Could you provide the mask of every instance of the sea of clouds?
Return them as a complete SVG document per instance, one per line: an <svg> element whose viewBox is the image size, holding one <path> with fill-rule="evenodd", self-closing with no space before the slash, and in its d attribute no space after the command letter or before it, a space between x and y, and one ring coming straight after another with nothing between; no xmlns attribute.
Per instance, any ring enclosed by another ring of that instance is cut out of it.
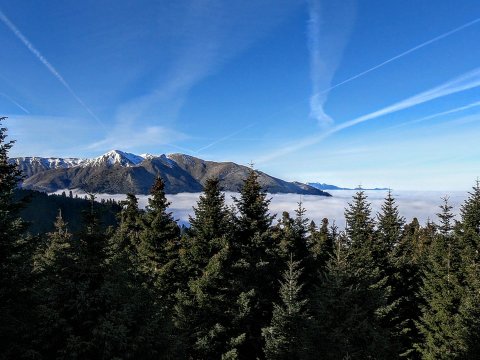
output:
<svg viewBox="0 0 480 360"><path fill-rule="evenodd" d="M267 194L271 200L270 207L270 212L277 215L277 220L283 211L288 211L293 215L300 201L307 212L307 217L320 225L322 218L328 218L330 222L334 221L341 228L345 226L344 210L352 200L355 191L349 190L330 191L333 197L327 197L311 195L287 194ZM447 192L433 191L393 191L392 193L396 200L400 214L410 221L416 216L422 225L429 219L434 222L438 220L436 215L439 211L439 207L442 203L442 197L449 196L449 202L453 207L453 212L458 216L461 204L468 197L468 193L464 191ZM169 209L173 214L174 218L183 224L188 224L189 215L193 215L193 209L201 193L180 193L166 195L171 203ZM387 191L365 191L372 208L372 214L379 213ZM106 199L124 200L126 196L122 194L95 194L97 200ZM238 193L226 192L225 197L227 205L232 205L234 196L239 197ZM138 195L139 205L143 209L148 203L148 195ZM73 192L81 197L86 193ZM63 192L58 190L57 194Z"/></svg>

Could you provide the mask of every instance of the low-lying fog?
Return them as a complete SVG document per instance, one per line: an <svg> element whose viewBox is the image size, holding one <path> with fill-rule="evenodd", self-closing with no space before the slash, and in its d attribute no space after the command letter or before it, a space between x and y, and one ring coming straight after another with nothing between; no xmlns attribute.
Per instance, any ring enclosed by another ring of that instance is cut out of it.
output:
<svg viewBox="0 0 480 360"><path fill-rule="evenodd" d="M271 199L270 208L271 213L280 214L284 211L288 211L293 215L298 206L298 202L302 201L304 207L307 211L307 217L315 221L318 225L324 217L336 222L339 227L344 227L344 210L356 192L352 190L337 190L329 192L334 196L328 197L310 195L288 194L268 194ZM422 225L429 219L436 221L442 197L447 196L455 214L459 214L460 206L468 196L468 192L410 191L393 191L400 213L409 221L414 217L418 218ZM181 193L167 195L167 199L171 202L170 209L175 219L182 223L188 223L188 216L193 214L192 206L196 205L200 193ZM365 191L372 205L373 215L379 211L388 191ZM95 194L97 200L104 199L114 199L118 201L125 199L125 194ZM144 209L148 202L148 195L137 195L140 207ZM226 192L225 196L227 204L233 204L232 196L239 196L238 193ZM74 192L74 193L84 197L85 193ZM63 192L58 190L57 194Z"/></svg>

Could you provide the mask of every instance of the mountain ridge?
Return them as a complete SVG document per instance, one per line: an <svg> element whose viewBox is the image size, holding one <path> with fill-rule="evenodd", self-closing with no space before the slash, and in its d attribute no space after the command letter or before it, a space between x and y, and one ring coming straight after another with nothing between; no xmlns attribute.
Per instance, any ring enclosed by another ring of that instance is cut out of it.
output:
<svg viewBox="0 0 480 360"><path fill-rule="evenodd" d="M11 158L9 162L16 163L26 176L20 187L27 189L52 192L64 189L78 189L89 192L117 194L122 193L148 194L156 177L161 176L165 183L165 193L194 192L199 192L203 190L203 186L208 178L213 177L219 178L222 191L239 191L250 170L248 167L231 162L218 162L205 160L189 155L179 153L155 155L148 154L138 155L117 150L113 150L92 159L70 158L51 158L27 157ZM332 196L326 192L298 182L288 182L269 175L259 170L255 170L258 175L259 182L266 191L272 193L294 193L327 196Z"/></svg>

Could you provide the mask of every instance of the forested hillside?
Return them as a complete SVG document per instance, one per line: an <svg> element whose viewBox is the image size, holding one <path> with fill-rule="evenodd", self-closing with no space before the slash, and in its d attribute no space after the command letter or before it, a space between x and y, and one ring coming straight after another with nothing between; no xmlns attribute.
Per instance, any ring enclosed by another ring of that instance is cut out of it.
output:
<svg viewBox="0 0 480 360"><path fill-rule="evenodd" d="M346 229L341 231L325 219L320 225L310 222L301 202L295 214L284 213L278 220L268 214L269 199L258 182L258 175L252 170L245 179L234 208L227 207L217 179L208 178L187 232L182 232L169 211L163 182L159 177L153 186L147 210L140 211L134 194L122 202L117 226L101 226L102 205L91 201L81 216L81 228L74 231L71 225L80 219L67 217L66 211L58 212L53 230L38 234L30 232L21 216L22 211L14 192L22 174L8 160L8 153L13 144L6 139L6 128L0 131L0 358L7 359L321 359L476 359L479 353L480 276L480 185L478 181L462 207L459 221L455 221L447 198L441 205L435 221L422 225L415 219L409 224L399 214L394 198L389 193L380 214L373 214L364 192L359 190L345 210Z"/></svg>
<svg viewBox="0 0 480 360"><path fill-rule="evenodd" d="M15 189L13 197L13 202L23 202L24 205L20 210L19 216L27 223L27 231L32 234L46 233L54 230L55 220L60 210L63 220L69 224L69 230L73 233L77 233L81 231L83 226L82 215L91 208L91 199L86 195L83 197L73 196L71 192L67 195L65 192L60 195L48 195L45 193L31 190ZM100 225L105 227L118 225L117 216L121 209L121 206L113 200L103 200L95 203L96 210L98 214Z"/></svg>

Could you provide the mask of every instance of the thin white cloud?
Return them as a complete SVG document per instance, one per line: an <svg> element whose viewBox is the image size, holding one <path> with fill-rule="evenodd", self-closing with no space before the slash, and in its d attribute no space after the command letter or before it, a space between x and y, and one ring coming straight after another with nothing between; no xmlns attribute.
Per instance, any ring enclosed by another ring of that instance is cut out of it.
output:
<svg viewBox="0 0 480 360"><path fill-rule="evenodd" d="M245 127L241 128L241 129L234 132L218 139L206 145L195 151L196 155L197 154L213 146L217 145L217 144L232 138L233 137L246 130L254 126L254 124L252 123Z"/></svg>
<svg viewBox="0 0 480 360"><path fill-rule="evenodd" d="M193 0L179 1L177 5L180 11L174 25L165 31L175 36L175 47L172 52L171 66L162 70L161 77L151 91L132 99L118 107L115 116L116 124L113 131L124 128L126 123L130 124L132 130L148 125L164 127L173 127L191 89L207 77L219 71L224 64L244 51L264 36L291 14L293 9L300 8L301 2L286 0L267 0L260 2L246 2L242 0L234 0L227 2L220 0L199 1ZM233 136L229 135L204 146L196 152L202 151Z"/></svg>
<svg viewBox="0 0 480 360"><path fill-rule="evenodd" d="M324 106L327 99L327 92L323 89L331 87L331 83L336 70L340 63L341 57L351 30L354 19L355 9L353 1L331 1L309 0L309 13L308 34L310 57L310 64L312 87L312 94L310 98L310 116L318 121L320 125L324 126L332 124L333 120L325 111ZM334 18L334 22L330 20Z"/></svg>
<svg viewBox="0 0 480 360"><path fill-rule="evenodd" d="M107 149L119 149L126 150L135 149L152 146L168 145L172 142L187 139L186 135L176 131L160 126L150 126L133 128L129 126L121 126L108 133L106 138L88 145L85 149L92 150L104 151Z"/></svg>
<svg viewBox="0 0 480 360"><path fill-rule="evenodd" d="M327 88L321 91L320 94L327 93L332 90L338 87L350 82L367 74L388 64L405 56L409 54L441 40L476 24L480 22L480 18L477 18L458 27L433 38L409 49L370 68Z"/></svg>
<svg viewBox="0 0 480 360"><path fill-rule="evenodd" d="M9 19L0 9L0 19L12 32L28 49L47 69L64 87L74 98L87 112L91 117L95 119L102 128L106 129L104 124L97 116L76 93L63 77L47 59L43 56L23 34Z"/></svg>
<svg viewBox="0 0 480 360"><path fill-rule="evenodd" d="M30 113L25 107L21 105L16 101L12 98L6 94L4 93L0 93L0 96L3 96L5 98L20 109L27 114L31 114Z"/></svg>
<svg viewBox="0 0 480 360"><path fill-rule="evenodd" d="M264 163L279 157L316 144L322 141L326 138L338 132L368 121L406 109L449 95L475 88L480 86L480 67L471 71L441 85L413 96L381 109L340 124L329 130L313 136L302 139L296 143L274 151L257 159L256 163Z"/></svg>
<svg viewBox="0 0 480 360"><path fill-rule="evenodd" d="M460 112L474 108L480 106L480 101L477 101L463 106L451 109L446 111L440 112L427 116L414 120L406 122L390 127L390 129L392 129L406 126L411 125L429 120L443 116L452 114Z"/></svg>

